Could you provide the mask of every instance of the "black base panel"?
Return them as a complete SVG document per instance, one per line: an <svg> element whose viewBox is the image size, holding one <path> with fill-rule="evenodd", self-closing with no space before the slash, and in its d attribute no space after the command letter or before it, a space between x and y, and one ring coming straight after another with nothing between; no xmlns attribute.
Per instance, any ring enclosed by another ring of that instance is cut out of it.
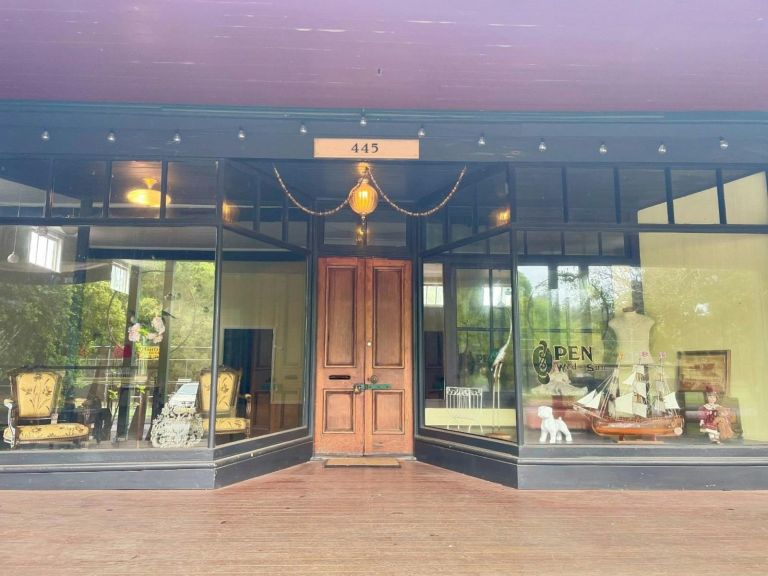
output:
<svg viewBox="0 0 768 576"><path fill-rule="evenodd" d="M493 482L517 488L518 487L517 466L512 462L500 460L451 448L417 440L415 444L415 456L419 461L450 470Z"/></svg>
<svg viewBox="0 0 768 576"><path fill-rule="evenodd" d="M216 467L215 487L218 488L310 461L313 454L313 443L311 437L304 442L248 458L244 458L230 464Z"/></svg>

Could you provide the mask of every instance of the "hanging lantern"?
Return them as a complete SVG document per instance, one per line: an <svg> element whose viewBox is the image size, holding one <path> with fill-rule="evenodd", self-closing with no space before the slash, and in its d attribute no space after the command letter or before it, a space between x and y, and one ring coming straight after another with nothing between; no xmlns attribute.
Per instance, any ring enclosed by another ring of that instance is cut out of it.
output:
<svg viewBox="0 0 768 576"><path fill-rule="evenodd" d="M365 174L350 191L348 199L350 208L364 219L370 214L374 212L378 203L378 194L375 188L370 183L370 178Z"/></svg>

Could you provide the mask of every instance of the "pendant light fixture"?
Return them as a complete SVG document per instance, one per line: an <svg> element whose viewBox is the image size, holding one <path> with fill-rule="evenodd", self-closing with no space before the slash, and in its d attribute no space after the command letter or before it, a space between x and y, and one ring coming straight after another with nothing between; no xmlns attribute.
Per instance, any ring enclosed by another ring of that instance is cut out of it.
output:
<svg viewBox="0 0 768 576"><path fill-rule="evenodd" d="M161 191L154 188L157 183L156 178L143 178L144 188L136 188L127 192L126 199L130 202L139 206L156 208L160 206L162 193ZM171 204L171 199L170 195L166 195L166 205Z"/></svg>
<svg viewBox="0 0 768 576"><path fill-rule="evenodd" d="M366 217L375 211L379 201L378 194L375 188L371 185L370 168L366 166L356 185L350 191L348 197L348 202L351 209L361 217L362 222L365 222Z"/></svg>

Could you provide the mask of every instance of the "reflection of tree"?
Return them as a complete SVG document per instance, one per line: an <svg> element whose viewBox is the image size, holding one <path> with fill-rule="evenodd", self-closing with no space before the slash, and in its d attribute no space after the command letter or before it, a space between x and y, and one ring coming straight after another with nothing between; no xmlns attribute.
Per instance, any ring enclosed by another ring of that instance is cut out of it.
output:
<svg viewBox="0 0 768 576"><path fill-rule="evenodd" d="M75 284L56 284L0 283L0 378L9 370L23 366L46 366L105 365L115 346L123 344L127 328L126 323L128 296L113 290L108 279ZM180 289L173 292L189 295L186 311L179 312L170 335L172 348L169 379L193 375L210 364L213 317L212 313L214 264L210 262L181 262L176 265L174 283ZM142 287L142 296L138 305L140 316L165 310L173 298L163 294L163 274L150 274ZM79 371L67 370L65 397L72 394L71 388L79 385L82 378ZM173 303L177 310L182 310L182 298Z"/></svg>
<svg viewBox="0 0 768 576"><path fill-rule="evenodd" d="M72 292L72 286L16 284L2 283L0 287L0 324L4 331L4 342L0 348L0 366L5 370L27 365L60 364L67 360L67 343L64 335L68 334L68 327L70 319Z"/></svg>

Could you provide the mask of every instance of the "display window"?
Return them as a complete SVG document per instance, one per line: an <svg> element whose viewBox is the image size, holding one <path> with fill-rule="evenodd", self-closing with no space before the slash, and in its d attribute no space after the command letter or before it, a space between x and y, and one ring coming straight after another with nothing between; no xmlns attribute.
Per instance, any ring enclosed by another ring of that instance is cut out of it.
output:
<svg viewBox="0 0 768 576"><path fill-rule="evenodd" d="M630 238L638 253L625 263L609 264L597 261L575 264L519 264L517 271L520 318L523 401L526 442L589 444L611 442L669 444L762 444L768 441L768 427L763 416L768 407L761 376L767 368L764 352L768 322L768 241L758 235L643 233Z"/></svg>
<svg viewBox="0 0 768 576"><path fill-rule="evenodd" d="M0 244L8 258L3 259L0 280L0 377L6 413L1 424L4 449L63 449L182 448L199 446L204 432L200 416L194 408L199 374L212 363L215 227L177 229L88 226L4 226L0 228Z"/></svg>

